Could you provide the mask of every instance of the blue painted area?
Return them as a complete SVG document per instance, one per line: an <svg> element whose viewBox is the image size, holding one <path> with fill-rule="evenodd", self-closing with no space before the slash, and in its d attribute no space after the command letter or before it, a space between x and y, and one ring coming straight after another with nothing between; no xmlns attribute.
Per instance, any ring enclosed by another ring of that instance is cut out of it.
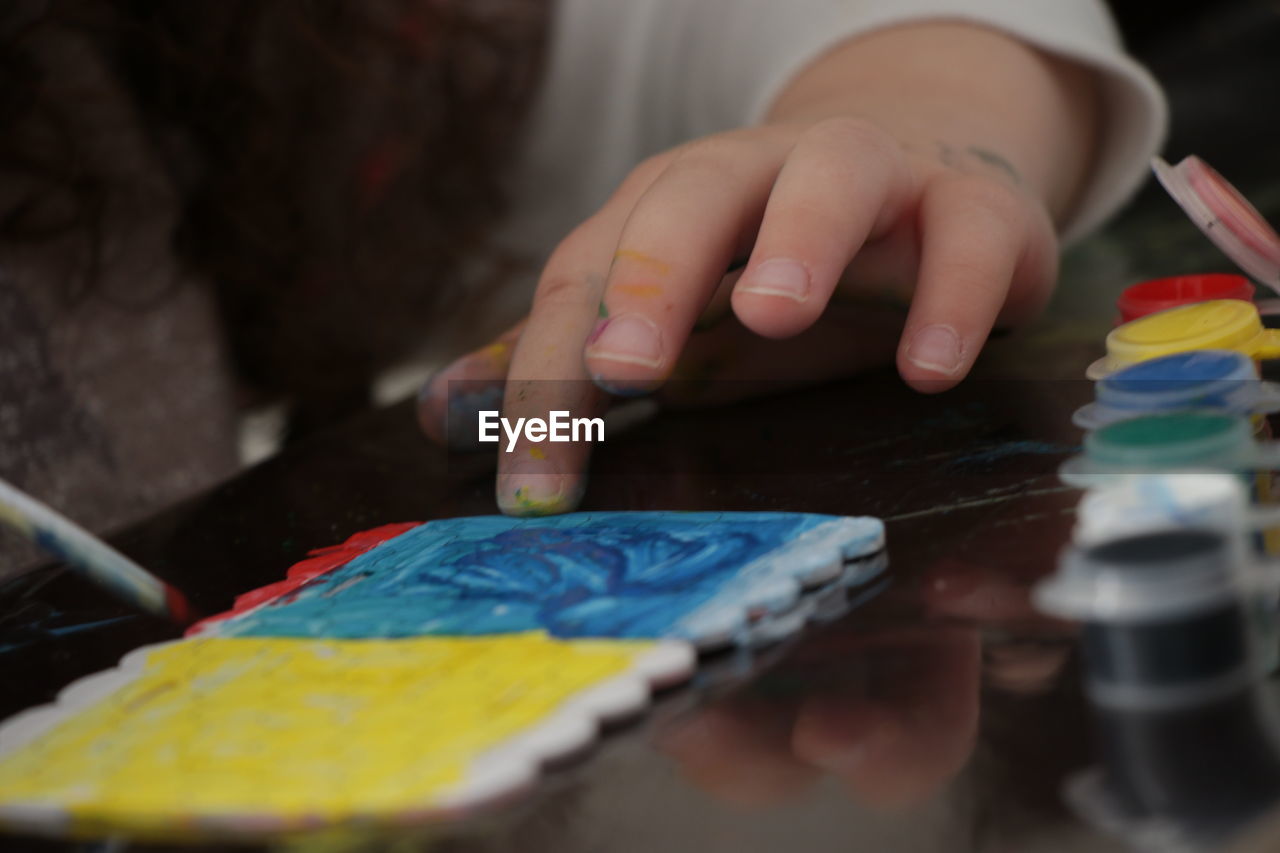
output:
<svg viewBox="0 0 1280 853"><path fill-rule="evenodd" d="M1045 442L1028 440L1006 442L978 449L950 460L951 465L967 465L989 463L1020 455L1059 455L1064 456L1072 453L1079 452L1080 448Z"/></svg>
<svg viewBox="0 0 1280 853"><path fill-rule="evenodd" d="M0 630L0 654L5 654L57 637L95 630L135 619L132 614L77 624L58 626L46 624L58 619L62 614L55 611L21 626L16 631Z"/></svg>
<svg viewBox="0 0 1280 853"><path fill-rule="evenodd" d="M495 516L441 520L424 524L381 544L281 601L221 624L219 633L226 636L402 637L432 635L477 635L542 629L559 637L653 638L670 635L683 618L739 579L740 569L836 516L792 513L696 513L638 512L577 514L523 519Z"/></svg>
<svg viewBox="0 0 1280 853"><path fill-rule="evenodd" d="M451 387L448 398L448 413L451 429L457 429L470 440L478 431L479 417L481 411L501 411L504 397L504 385L500 382L491 382L484 384L473 382L457 382L461 387L455 389Z"/></svg>
<svg viewBox="0 0 1280 853"><path fill-rule="evenodd" d="M1099 381L1096 393L1100 413L1125 415L1130 413L1174 411L1189 408L1218 410L1246 414L1252 411L1260 387L1256 369L1249 356L1231 351L1206 350L1174 354L1135 364Z"/></svg>

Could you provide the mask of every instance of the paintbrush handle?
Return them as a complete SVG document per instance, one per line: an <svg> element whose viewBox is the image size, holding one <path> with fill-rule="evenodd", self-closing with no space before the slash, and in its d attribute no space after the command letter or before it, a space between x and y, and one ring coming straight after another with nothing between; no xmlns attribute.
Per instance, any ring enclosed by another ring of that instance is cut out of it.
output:
<svg viewBox="0 0 1280 853"><path fill-rule="evenodd" d="M0 521L126 602L146 611L185 624L191 621L191 612L182 594L97 537L56 511L0 478Z"/></svg>

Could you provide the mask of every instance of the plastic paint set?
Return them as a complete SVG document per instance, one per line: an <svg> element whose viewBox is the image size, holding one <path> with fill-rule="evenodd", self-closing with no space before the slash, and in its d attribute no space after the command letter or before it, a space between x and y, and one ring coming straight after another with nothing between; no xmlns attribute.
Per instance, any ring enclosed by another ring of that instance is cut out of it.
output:
<svg viewBox="0 0 1280 853"><path fill-rule="evenodd" d="M1118 323L1106 337L1106 354L1086 370L1094 385L1094 401L1075 412L1074 423L1086 431L1082 452L1060 467L1062 481L1085 489L1073 535L1055 574L1036 587L1036 603L1047 613L1081 622L1085 678L1101 748L1101 767L1074 776L1067 797L1085 817L1146 850L1197 850L1223 839L1280 801L1280 717L1266 680L1280 658L1280 442L1273 441L1273 424L1280 425L1280 387L1264 379L1263 363L1280 357L1280 330L1265 327L1269 305L1253 303L1254 285L1241 275L1215 274L1160 279L1131 286L1118 299ZM1191 156L1174 167L1157 159L1153 167L1163 185L1207 236L1254 279L1280 292L1280 237L1239 193L1200 159Z"/></svg>

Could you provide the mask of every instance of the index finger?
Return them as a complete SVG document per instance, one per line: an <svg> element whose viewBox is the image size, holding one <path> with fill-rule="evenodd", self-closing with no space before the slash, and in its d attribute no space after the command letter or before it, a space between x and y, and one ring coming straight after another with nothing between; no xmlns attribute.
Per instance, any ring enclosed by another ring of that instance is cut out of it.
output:
<svg viewBox="0 0 1280 853"><path fill-rule="evenodd" d="M606 395L588 380L580 355L581 347L594 323L604 276L597 271L608 262L595 256L589 234L566 242L551 258L539 284L528 320L514 351L505 389L502 417L512 433L500 436L498 474L495 491L498 507L509 515L536 516L571 511L579 503L584 487L589 451L586 442L557 442L519 427L533 419L550 420L554 412L565 412L567 417L595 418L606 409Z"/></svg>
<svg viewBox="0 0 1280 853"><path fill-rule="evenodd" d="M514 350L507 376L502 413L509 424L518 424L522 418L548 418L552 412L563 411L576 418L600 417L607 406L607 396L592 384L582 360L582 347L597 319L604 279L624 219L634 200L664 167L664 157L642 163L621 185L611 201L564 240L548 260L538 284L529 317ZM498 506L504 513L523 516L563 513L575 508L583 494L590 447L586 442L535 441L524 431L510 448L505 440L500 447L495 491Z"/></svg>

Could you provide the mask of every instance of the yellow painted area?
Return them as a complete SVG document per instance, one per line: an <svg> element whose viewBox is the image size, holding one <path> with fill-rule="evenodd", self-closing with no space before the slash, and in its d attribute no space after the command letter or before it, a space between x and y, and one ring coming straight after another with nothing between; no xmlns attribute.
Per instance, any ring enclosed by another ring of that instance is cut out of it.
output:
<svg viewBox="0 0 1280 853"><path fill-rule="evenodd" d="M620 284L612 286L612 290L619 293L640 298L653 298L661 295L666 291L661 285L653 284Z"/></svg>
<svg viewBox="0 0 1280 853"><path fill-rule="evenodd" d="M671 269L669 264L650 255L632 249L620 249L614 254L614 259L630 261L641 265L660 275L668 275Z"/></svg>
<svg viewBox="0 0 1280 853"><path fill-rule="evenodd" d="M1274 504L1280 502L1280 497L1277 493L1280 483L1275 472L1263 470L1257 472L1254 476L1254 488L1253 497L1259 504ZM1274 556L1280 554L1280 527L1264 528L1262 532L1264 548L1268 554Z"/></svg>
<svg viewBox="0 0 1280 853"><path fill-rule="evenodd" d="M27 536L31 536L31 526L28 520L14 509L6 504L0 502L0 519L11 526L16 530Z"/></svg>
<svg viewBox="0 0 1280 853"><path fill-rule="evenodd" d="M528 452L529 456L538 460L544 460L547 458L545 452L539 447L535 445L529 445Z"/></svg>
<svg viewBox="0 0 1280 853"><path fill-rule="evenodd" d="M505 364L508 359L508 355L510 348L509 344L500 341L489 344L481 350L481 354L487 357L496 364Z"/></svg>
<svg viewBox="0 0 1280 853"><path fill-rule="evenodd" d="M626 671L652 643L612 641L557 641L539 632L496 636L360 640L257 638L196 638L153 651L141 676L0 761L0 803L38 802L63 808L78 827L110 827L138 832L176 830L203 816L271 814L295 824L422 809L463 779L474 757L537 723L577 692Z"/></svg>
<svg viewBox="0 0 1280 853"><path fill-rule="evenodd" d="M1256 305L1239 300L1213 300L1179 307L1141 317L1111 330L1106 339L1107 357L1091 369L1091 377L1096 378L1146 360L1174 353L1206 349L1229 349L1244 353L1255 359L1280 357L1280 331L1263 328Z"/></svg>
<svg viewBox="0 0 1280 853"><path fill-rule="evenodd" d="M522 517L535 517L553 515L571 511L577 504L582 494L583 483L580 479L578 483L549 497L535 497L528 486L520 486L513 490L511 500L503 502L500 495L499 500L503 507L503 512Z"/></svg>

